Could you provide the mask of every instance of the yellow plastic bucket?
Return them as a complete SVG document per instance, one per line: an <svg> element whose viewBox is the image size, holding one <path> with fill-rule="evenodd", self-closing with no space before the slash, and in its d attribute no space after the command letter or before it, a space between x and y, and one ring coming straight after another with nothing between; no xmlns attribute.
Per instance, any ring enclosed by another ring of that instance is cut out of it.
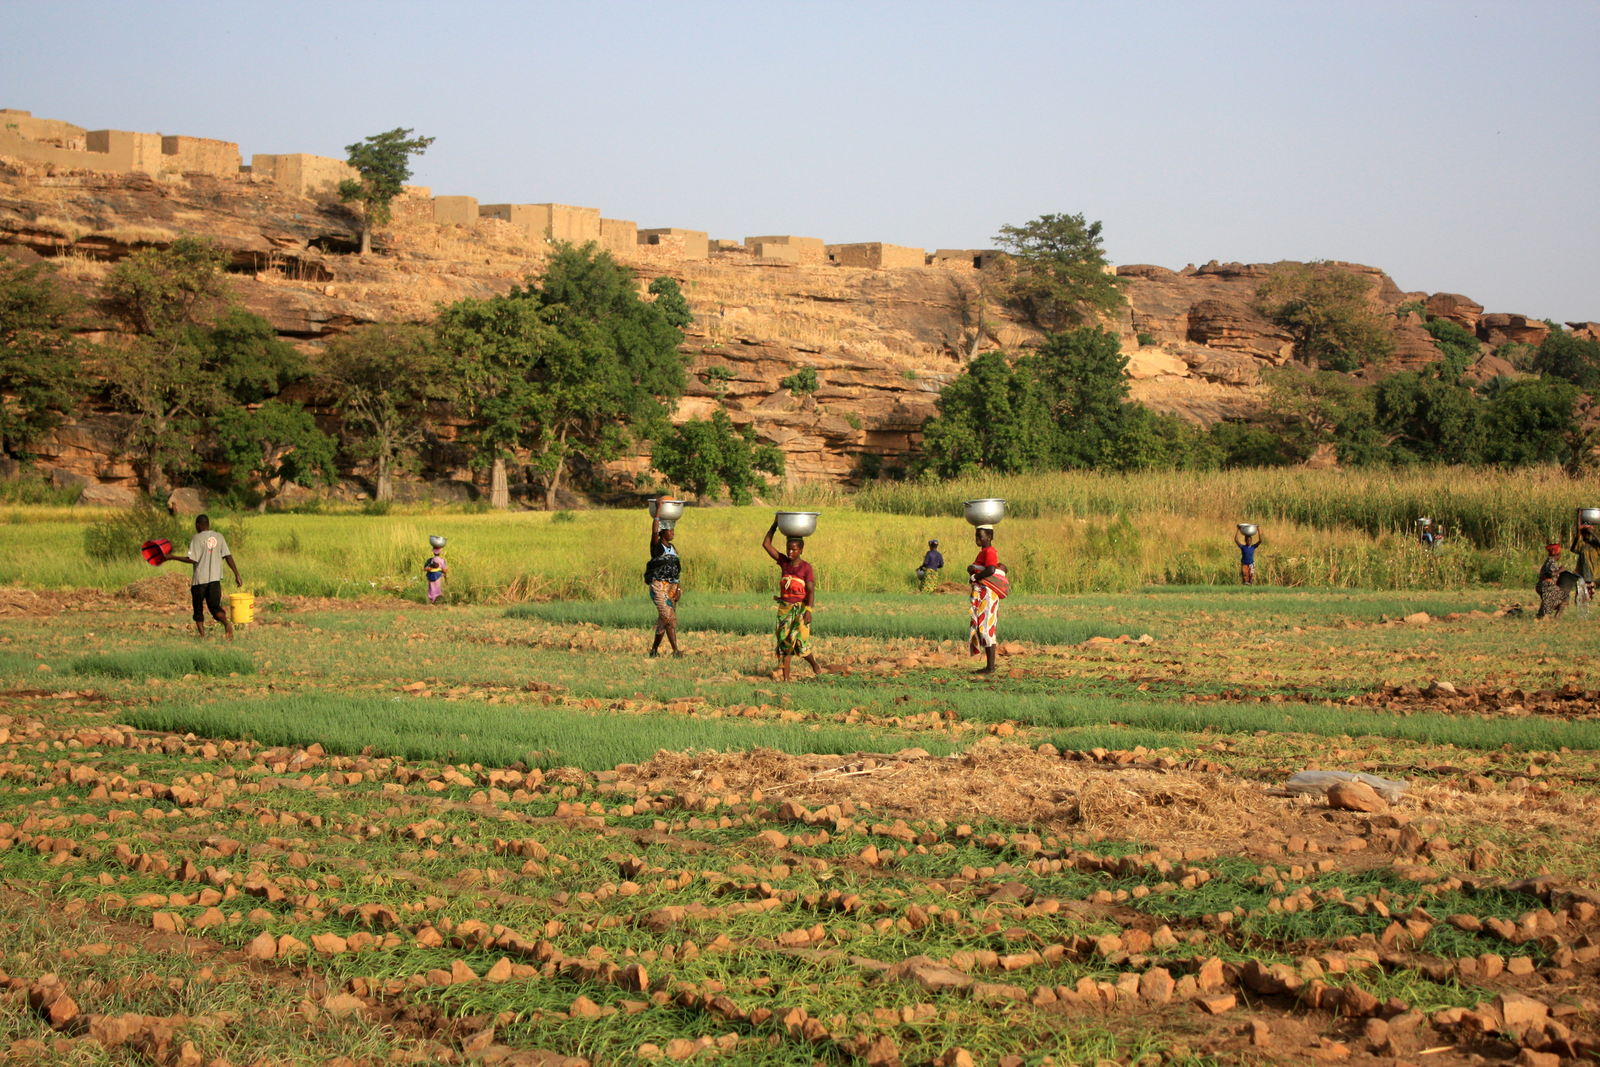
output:
<svg viewBox="0 0 1600 1067"><path fill-rule="evenodd" d="M254 598L253 594L242 592L229 593L229 607L231 621L237 625L249 624L253 622L253 610Z"/></svg>

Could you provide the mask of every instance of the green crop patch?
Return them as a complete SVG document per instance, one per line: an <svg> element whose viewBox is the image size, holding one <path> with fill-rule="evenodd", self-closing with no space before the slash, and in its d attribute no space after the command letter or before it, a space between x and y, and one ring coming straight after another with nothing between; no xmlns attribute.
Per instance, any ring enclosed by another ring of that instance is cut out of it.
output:
<svg viewBox="0 0 1600 1067"><path fill-rule="evenodd" d="M968 614L966 598L880 595L875 596L843 595L828 598L814 614L812 633L817 641L839 636L890 639L967 640ZM520 605L507 609L506 616L515 619L535 619L557 625L590 624L623 629L642 629L655 623L655 610L643 597L609 601L568 601ZM708 597L713 603L680 605L679 626L682 632L717 632L743 635L768 634L774 629L774 614L771 599L722 596ZM1114 637L1129 631L1129 625L1095 619L1069 618L1053 614L1027 614L1005 618L1004 639L1057 645L1079 643L1093 637Z"/></svg>
<svg viewBox="0 0 1600 1067"><path fill-rule="evenodd" d="M195 648L188 649L154 648L135 651L85 655L72 660L65 669L76 675L96 675L125 679L180 677L187 674L219 676L254 674L256 669L252 658L245 652L229 649Z"/></svg>
<svg viewBox="0 0 1600 1067"><path fill-rule="evenodd" d="M908 737L880 731L662 714L639 714L546 707L528 708L477 707L441 700L310 694L212 705L165 704L135 712L129 719L136 727L222 738L241 738L272 745L321 743L327 751L354 755L366 749L396 757L507 766L518 763L543 768L570 766L596 771L647 759L659 751L746 751L762 747L788 753L849 754L875 745L893 750L909 745ZM956 750L950 742L918 738L918 745L940 755Z"/></svg>

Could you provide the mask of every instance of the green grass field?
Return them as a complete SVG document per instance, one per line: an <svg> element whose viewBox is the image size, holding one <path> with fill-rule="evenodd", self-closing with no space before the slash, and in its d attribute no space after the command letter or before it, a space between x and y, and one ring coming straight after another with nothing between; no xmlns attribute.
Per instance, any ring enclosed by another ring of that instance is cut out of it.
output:
<svg viewBox="0 0 1600 1067"><path fill-rule="evenodd" d="M851 496L803 488L779 497L825 513L807 549L824 593L907 593L928 538L940 539L952 579L960 582L973 535L959 514L965 496L1000 495L1011 501L996 544L1021 596L1125 591L1148 585L1234 587L1239 582L1233 523L1246 519L1262 522L1265 541L1256 565L1261 582L1274 588L1426 590L1531 586L1545 539L1566 531L1573 508L1587 500L1581 487L1556 474L1441 471L1368 473L1255 471L1209 475L1052 475L944 485L884 484ZM458 603L619 599L641 589L649 526L642 509L490 514L460 509L396 508L384 515L344 512L217 516L252 591L265 595L421 600L428 534L449 536L447 597ZM4 511L18 541L0 564L0 583L49 589L115 589L155 574L136 554L137 534L128 532L125 558L93 559L85 552L87 527L107 517L98 509L18 504ZM765 592L775 582L760 546L771 508L692 508L678 528L689 595ZM1436 553L1415 544L1412 522L1425 513L1456 531ZM151 518L152 533L173 533L171 520Z"/></svg>
<svg viewBox="0 0 1600 1067"><path fill-rule="evenodd" d="M684 659L647 658L652 617L640 590L615 600L425 607L391 597L270 605L232 643L194 638L186 601L59 600L60 609L0 616L0 821L18 832L0 852L0 955L28 989L57 974L83 1013L159 1019L204 1062L367 1063L576 1055L595 1063L665 1062L719 1041L716 1063L768 1067L860 1062L886 1039L906 1065L1019 1056L1038 1067L1244 1062L1248 1019L1329 1031L1360 1024L1249 995L1213 1018L1183 996L1127 1011L1045 997L1137 984L1156 967L1191 978L1205 962L1289 966L1386 937L1416 914L1517 921L1541 902L1480 880L1547 873L1592 886L1600 716L1582 713L1343 705L1343 696L1434 680L1528 690L1596 687L1587 620L1491 616L1506 595L1486 588L1369 591L1197 585L1008 599L1000 636L1021 646L993 679L970 674L963 596L828 590L820 601L815 645L830 674L776 682L765 591L692 593L682 608ZM1289 774L1306 767L1365 769L1412 782L1401 813L1427 834L1425 866L1362 829L1369 817L1269 795ZM1350 967L1327 982L1425 1012L1476 1005L1503 988L1396 957L1385 967ZM1440 921L1407 932L1417 960L1500 957L1545 977L1587 928L1574 917L1557 934L1517 943ZM0 1015L0 1041L28 1062L121 1062L91 1038L21 1009ZM985 985L947 992L880 978L877 968L925 955ZM1150 644L1083 641L1088 633L1152 635ZM1457 1031L1421 1023L1429 1048L1449 1045ZM1563 987L1589 997L1595 982L1585 970ZM1439 618L1423 626L1386 622L1418 610ZM1118 757L1064 759L1042 746Z"/></svg>

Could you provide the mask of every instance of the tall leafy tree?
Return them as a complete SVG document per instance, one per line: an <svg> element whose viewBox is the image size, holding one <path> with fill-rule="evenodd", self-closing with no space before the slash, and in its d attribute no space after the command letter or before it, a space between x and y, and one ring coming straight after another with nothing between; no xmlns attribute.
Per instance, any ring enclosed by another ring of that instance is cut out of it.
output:
<svg viewBox="0 0 1600 1067"><path fill-rule="evenodd" d="M536 379L546 354L562 342L547 313L533 301L517 296L498 296L486 299L466 298L443 308L435 324L437 341L457 410L468 422L460 440L473 452L469 463L474 470L491 469L491 504L502 508L508 506L507 463L514 460L530 425L536 425L545 405Z"/></svg>
<svg viewBox="0 0 1600 1067"><path fill-rule="evenodd" d="M357 172L358 178L342 180L337 189L340 201L358 205L361 228L360 254L370 254L372 230L390 222L392 200L400 194L405 183L411 177L410 156L423 154L436 138L412 137L413 129L397 128L387 132L369 136L354 144L346 146L348 164Z"/></svg>
<svg viewBox="0 0 1600 1067"><path fill-rule="evenodd" d="M332 398L343 423L343 444L346 454L373 464L375 499L392 499L394 473L420 445L430 422L429 403L447 398L450 390L445 368L430 328L406 324L377 324L358 328L335 338L324 351L318 365L319 387Z"/></svg>
<svg viewBox="0 0 1600 1067"><path fill-rule="evenodd" d="M1125 304L1124 280L1110 272L1102 242L1102 223L1087 223L1083 215L1047 214L1021 226L1004 225L994 240L1005 250L1011 262L996 264L1009 281L1005 287L1010 301L1041 329L1058 331L1080 326L1117 311Z"/></svg>
<svg viewBox="0 0 1600 1067"><path fill-rule="evenodd" d="M727 412L718 407L709 420L691 419L658 437L652 445L651 465L672 483L693 494L697 500L716 499L724 487L735 505L747 505L752 499L751 488L759 484L758 471L780 477L785 473L784 455L771 444L758 444L752 427L735 428Z"/></svg>
<svg viewBox="0 0 1600 1067"><path fill-rule="evenodd" d="M1038 379L1046 405L1057 427L1054 443L1060 466L1068 468L1092 468L1112 461L1110 450L1122 429L1129 389L1125 373L1128 362L1116 334L1098 327L1085 327L1049 336L1036 353L1023 360L1024 367Z"/></svg>
<svg viewBox="0 0 1600 1067"><path fill-rule="evenodd" d="M1425 373L1407 372L1387 376L1372 386L1373 424L1385 438L1391 463L1405 466L1423 463L1470 465L1483 461L1482 406L1467 386Z"/></svg>
<svg viewBox="0 0 1600 1067"><path fill-rule="evenodd" d="M1370 423L1371 401L1365 386L1348 376L1334 371L1305 372L1292 366L1263 371L1262 382L1267 388L1267 413L1283 439L1304 457L1315 454L1322 445L1338 443L1341 458L1352 459L1346 453L1349 437L1356 427Z"/></svg>
<svg viewBox="0 0 1600 1067"><path fill-rule="evenodd" d="M683 332L669 320L668 307L641 299L632 273L592 242L581 246L558 242L541 275L527 289L513 289L511 299L525 299L537 305L561 340L535 371L542 407L526 438L533 464L544 479L547 508L553 508L559 484L570 462L580 456L593 465L619 457L634 434L649 439L666 429L673 405L686 386L686 359L678 351Z"/></svg>
<svg viewBox="0 0 1600 1067"><path fill-rule="evenodd" d="M1334 370L1351 370L1362 365L1384 362L1394 352L1395 341L1368 298L1374 281L1326 261L1307 264L1279 263L1259 286L1253 306L1257 312L1289 331L1294 337L1296 355L1315 372L1325 363Z"/></svg>
<svg viewBox="0 0 1600 1067"><path fill-rule="evenodd" d="M78 303L56 285L53 269L43 264L24 266L0 255L0 452L23 455L35 440L53 430L72 409L80 392L82 352L70 328Z"/></svg>
<svg viewBox="0 0 1600 1067"><path fill-rule="evenodd" d="M1562 378L1588 391L1600 390L1600 342L1579 338L1557 325L1553 325L1551 331L1539 347L1533 365L1539 373Z"/></svg>
<svg viewBox="0 0 1600 1067"><path fill-rule="evenodd" d="M978 356L942 390L936 402L939 414L923 425L923 448L926 466L942 477L951 478L980 471L1002 474L1019 473L1052 468L1059 450L1057 442L1059 431L1033 367L1026 361L1014 367L1003 352L993 351Z"/></svg>
<svg viewBox="0 0 1600 1067"><path fill-rule="evenodd" d="M1565 464L1571 459L1573 442L1579 437L1579 420L1575 411L1580 390L1572 384L1558 379L1526 379L1507 383L1493 390L1483 416L1484 458L1489 462L1509 467L1549 463Z"/></svg>
<svg viewBox="0 0 1600 1067"><path fill-rule="evenodd" d="M309 486L317 482L333 485L337 476L334 438L321 431L303 406L272 399L253 410L240 405L221 409L213 420L220 456L228 468L231 489L242 493L257 489L268 492L290 483Z"/></svg>
<svg viewBox="0 0 1600 1067"><path fill-rule="evenodd" d="M114 268L102 289L107 304L131 331L119 344L103 347L97 369L113 404L130 417L123 445L140 467L147 488L166 485L169 475L195 466L194 437L211 418L230 405L257 402L304 374L304 359L263 319L234 306L225 274L228 255L207 242L185 236L166 248L139 252Z"/></svg>
<svg viewBox="0 0 1600 1067"><path fill-rule="evenodd" d="M1156 470L1214 470L1221 466L1224 458L1221 447L1206 433L1175 415L1158 412L1137 401L1125 405L1117 434L1102 464L1103 468L1125 473Z"/></svg>

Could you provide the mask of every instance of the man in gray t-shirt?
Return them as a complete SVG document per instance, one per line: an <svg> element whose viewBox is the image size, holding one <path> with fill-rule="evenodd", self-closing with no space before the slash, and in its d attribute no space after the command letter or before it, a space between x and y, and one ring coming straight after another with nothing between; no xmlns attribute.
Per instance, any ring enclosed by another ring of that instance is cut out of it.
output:
<svg viewBox="0 0 1600 1067"><path fill-rule="evenodd" d="M242 586L242 579L225 540L221 534L211 529L208 516L200 515L195 520L196 534L192 539L186 556L166 555L159 562L174 560L190 564L194 569L191 585L191 595L194 621L200 637L205 637L204 610L209 608L212 617L223 624L227 637L232 640L234 632L231 621L222 606L221 585L224 563L233 573L237 586Z"/></svg>

